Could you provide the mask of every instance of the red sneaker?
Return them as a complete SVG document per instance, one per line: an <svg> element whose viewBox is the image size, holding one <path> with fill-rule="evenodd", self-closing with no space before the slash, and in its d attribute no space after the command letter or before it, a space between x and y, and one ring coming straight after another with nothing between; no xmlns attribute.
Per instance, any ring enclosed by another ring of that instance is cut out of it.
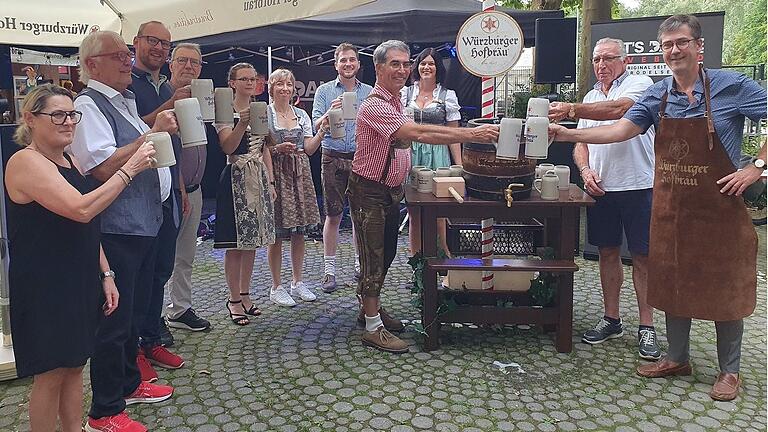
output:
<svg viewBox="0 0 768 432"><path fill-rule="evenodd" d="M121 412L119 415L104 417L97 419L89 417L84 429L87 432L146 432L149 430L140 423L130 419L125 412Z"/></svg>
<svg viewBox="0 0 768 432"><path fill-rule="evenodd" d="M136 361L138 369L139 369L141 378L142 381L151 383L158 380L158 376L156 372L147 359L142 349L139 348Z"/></svg>
<svg viewBox="0 0 768 432"><path fill-rule="evenodd" d="M181 357L171 352L160 344L144 351L146 356L152 364L169 369L177 369L182 367L185 362Z"/></svg>
<svg viewBox="0 0 768 432"><path fill-rule="evenodd" d="M141 382L135 391L130 395L125 398L126 405L141 403L155 403L164 401L170 398L174 392L174 388L170 386L160 385Z"/></svg>

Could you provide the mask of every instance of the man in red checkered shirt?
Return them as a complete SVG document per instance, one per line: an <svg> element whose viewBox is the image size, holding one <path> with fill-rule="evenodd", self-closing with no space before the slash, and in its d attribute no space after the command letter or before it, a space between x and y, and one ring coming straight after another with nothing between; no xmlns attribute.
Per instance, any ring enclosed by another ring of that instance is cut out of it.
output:
<svg viewBox="0 0 768 432"><path fill-rule="evenodd" d="M475 128L455 128L415 123L404 115L399 90L404 86L411 71L410 50L402 41L390 40L378 45L373 54L377 80L373 90L360 106L357 118L356 149L347 190L360 258L361 274L357 291L362 306L357 320L366 327L362 337L363 344L388 352L401 353L408 351L408 345L389 331L401 331L404 325L390 316L381 307L379 297L386 274L396 254L398 236L399 204L403 196L403 183L410 168L410 143L414 141L445 145L458 142L476 142L489 143L498 139L498 126L486 125Z"/></svg>

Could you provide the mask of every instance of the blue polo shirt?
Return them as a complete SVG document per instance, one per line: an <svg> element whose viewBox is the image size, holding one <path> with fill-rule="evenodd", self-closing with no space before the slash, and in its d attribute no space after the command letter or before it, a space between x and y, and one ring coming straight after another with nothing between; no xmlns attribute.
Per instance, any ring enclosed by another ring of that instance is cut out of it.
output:
<svg viewBox="0 0 768 432"><path fill-rule="evenodd" d="M152 112L172 97L174 92L168 81L166 76L161 74L159 77L159 82L154 82L150 73L133 66L132 75L132 84L128 87L136 96L137 109L140 116L144 116Z"/></svg>
<svg viewBox="0 0 768 432"><path fill-rule="evenodd" d="M174 91L167 79L165 75L159 74L159 82L154 82L151 73L142 70L134 66L132 70L132 84L127 88L134 93L138 114L142 117L149 114L155 110L166 101L172 98ZM181 148L180 137L176 134L171 135L174 151L174 155L178 163L170 167L172 181L171 182L173 189L179 190L179 167Z"/></svg>
<svg viewBox="0 0 768 432"><path fill-rule="evenodd" d="M338 77L332 81L327 82L319 86L316 91L314 98L312 113L312 120L313 124L329 110L332 101L342 95L346 90ZM324 136L321 144L323 149L331 150L343 153L354 153L355 147L356 120L345 120L345 127L346 133L344 138L336 139L331 138L330 133L327 132ZM355 89L359 106L366 97L370 94L372 87L357 80Z"/></svg>
<svg viewBox="0 0 768 432"><path fill-rule="evenodd" d="M710 81L711 105L715 130L732 162L736 168L740 160L745 116L756 122L766 118L766 90L753 80L740 73L717 69L706 69ZM704 117L706 113L703 81L699 78L695 84L693 94L696 101L689 104L687 94L677 91L675 82L671 76L651 85L636 103L623 116L646 131L653 124L658 131L660 106L663 95L668 92L665 116L672 118L687 118Z"/></svg>

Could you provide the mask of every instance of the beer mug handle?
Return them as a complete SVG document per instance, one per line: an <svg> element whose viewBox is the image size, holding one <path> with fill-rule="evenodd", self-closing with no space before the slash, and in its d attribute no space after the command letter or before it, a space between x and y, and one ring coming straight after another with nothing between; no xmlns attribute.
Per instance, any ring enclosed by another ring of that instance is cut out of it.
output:
<svg viewBox="0 0 768 432"><path fill-rule="evenodd" d="M541 189L542 179L540 178L534 180L533 185L534 189L538 192L541 193Z"/></svg>
<svg viewBox="0 0 768 432"><path fill-rule="evenodd" d="M554 175L556 175L556 172L553 170L547 170L542 176L543 178L543 175L547 175L551 173Z"/></svg>

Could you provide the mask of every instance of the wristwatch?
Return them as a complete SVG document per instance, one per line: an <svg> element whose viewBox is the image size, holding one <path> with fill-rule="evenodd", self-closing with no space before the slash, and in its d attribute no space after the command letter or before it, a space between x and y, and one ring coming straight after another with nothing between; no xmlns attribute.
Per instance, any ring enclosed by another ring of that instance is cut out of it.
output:
<svg viewBox="0 0 768 432"><path fill-rule="evenodd" d="M766 161L762 159L758 158L756 158L753 163L755 164L753 165L759 169L765 169L766 163Z"/></svg>
<svg viewBox="0 0 768 432"><path fill-rule="evenodd" d="M570 109L568 115L568 117L572 119L576 119L576 115L575 104L573 103L570 104Z"/></svg>
<svg viewBox="0 0 768 432"><path fill-rule="evenodd" d="M99 276L102 281L107 278L115 278L115 272L111 270L107 270L109 271L101 272Z"/></svg>

